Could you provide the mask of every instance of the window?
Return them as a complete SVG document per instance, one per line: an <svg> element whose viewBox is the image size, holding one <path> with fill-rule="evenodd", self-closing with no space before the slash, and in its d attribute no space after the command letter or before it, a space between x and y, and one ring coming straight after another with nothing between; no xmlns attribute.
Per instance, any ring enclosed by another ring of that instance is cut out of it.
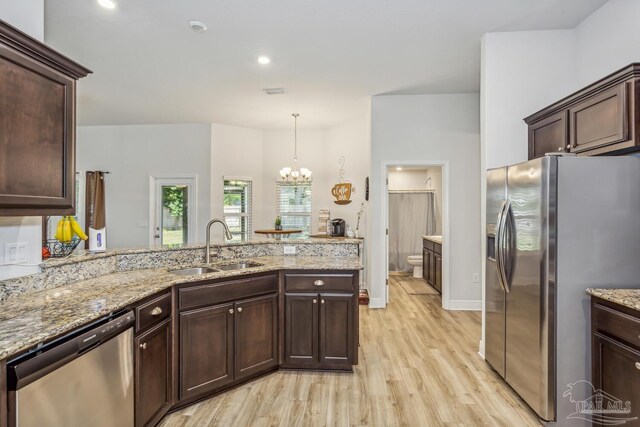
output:
<svg viewBox="0 0 640 427"><path fill-rule="evenodd" d="M277 199L278 207L277 214L281 217L282 227L285 229L303 229L303 236L308 236L311 232L312 188L311 182L299 183L283 182L277 181Z"/></svg>
<svg viewBox="0 0 640 427"><path fill-rule="evenodd" d="M233 241L247 241L251 235L251 215L252 181L248 179L236 179L224 178L224 219L228 226L233 236Z"/></svg>

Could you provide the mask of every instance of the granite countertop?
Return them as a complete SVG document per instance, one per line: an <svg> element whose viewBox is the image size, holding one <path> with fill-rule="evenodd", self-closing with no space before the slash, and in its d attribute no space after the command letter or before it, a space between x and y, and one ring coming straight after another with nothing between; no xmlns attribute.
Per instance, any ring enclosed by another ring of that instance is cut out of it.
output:
<svg viewBox="0 0 640 427"><path fill-rule="evenodd" d="M432 235L422 235L422 238L428 240L438 244L442 244L442 236Z"/></svg>
<svg viewBox="0 0 640 427"><path fill-rule="evenodd" d="M629 308L640 311L640 289L613 289L589 288L585 291L589 295L598 297Z"/></svg>
<svg viewBox="0 0 640 427"><path fill-rule="evenodd" d="M242 261L254 261L263 265L238 271L224 271L192 276L179 276L171 273L165 268L126 271L113 273L55 288L21 295L15 298L0 303L0 360L8 358L99 318L128 306L144 298L169 288L173 285L234 276L287 269L330 270L362 270L362 265L357 257L297 256L266 256L242 259ZM239 260L226 260L212 263L211 267L222 264L234 263Z"/></svg>

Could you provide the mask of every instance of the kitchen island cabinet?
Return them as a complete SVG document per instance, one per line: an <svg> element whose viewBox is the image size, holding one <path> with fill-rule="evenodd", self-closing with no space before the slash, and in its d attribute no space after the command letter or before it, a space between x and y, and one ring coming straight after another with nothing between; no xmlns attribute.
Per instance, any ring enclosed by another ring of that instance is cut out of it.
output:
<svg viewBox="0 0 640 427"><path fill-rule="evenodd" d="M349 272L315 273L299 273L289 272L285 275L285 317L284 321L285 335L285 354L283 368L297 368L343 370L351 370L353 365L357 363L358 332L357 328L358 320L357 303L358 275Z"/></svg>
<svg viewBox="0 0 640 427"><path fill-rule="evenodd" d="M173 371L172 356L172 335L171 294L166 292L159 296L153 296L146 302L141 303L135 310L136 314L136 334L134 339L135 365L135 427L150 426L155 425L169 409L172 404L172 375Z"/></svg>

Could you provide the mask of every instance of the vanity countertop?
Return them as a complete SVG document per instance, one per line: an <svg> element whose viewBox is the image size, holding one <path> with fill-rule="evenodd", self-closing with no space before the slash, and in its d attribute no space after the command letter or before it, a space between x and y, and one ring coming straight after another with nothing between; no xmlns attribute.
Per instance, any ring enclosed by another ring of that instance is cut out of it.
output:
<svg viewBox="0 0 640 427"><path fill-rule="evenodd" d="M442 236L434 235L422 235L422 238L433 242L438 244L442 244Z"/></svg>
<svg viewBox="0 0 640 427"><path fill-rule="evenodd" d="M175 285L207 280L288 269L293 270L361 270L362 266L358 257L298 256L260 256L241 260L258 262L263 265L243 270L224 271L192 276L179 276L169 272L167 268L157 268L116 272L50 289L24 294L0 303L0 360L10 357L111 313ZM210 264L214 269L216 265L233 263L239 260L225 260Z"/></svg>
<svg viewBox="0 0 640 427"><path fill-rule="evenodd" d="M640 311L640 289L614 289L592 288L588 288L585 292L589 295L601 298L637 311Z"/></svg>

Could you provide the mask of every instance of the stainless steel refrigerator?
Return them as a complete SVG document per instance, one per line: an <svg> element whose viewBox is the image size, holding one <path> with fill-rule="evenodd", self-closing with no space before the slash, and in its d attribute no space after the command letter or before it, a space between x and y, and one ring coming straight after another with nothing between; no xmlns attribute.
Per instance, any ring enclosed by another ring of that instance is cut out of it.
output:
<svg viewBox="0 0 640 427"><path fill-rule="evenodd" d="M593 392L585 381L590 381L590 308L585 289L589 287L622 288L638 288L640 283L640 157L583 157L550 155L545 157L487 172L487 243L485 302L485 356L487 361L541 418L562 425L589 425L588 421L575 416L576 402L590 397Z"/></svg>

